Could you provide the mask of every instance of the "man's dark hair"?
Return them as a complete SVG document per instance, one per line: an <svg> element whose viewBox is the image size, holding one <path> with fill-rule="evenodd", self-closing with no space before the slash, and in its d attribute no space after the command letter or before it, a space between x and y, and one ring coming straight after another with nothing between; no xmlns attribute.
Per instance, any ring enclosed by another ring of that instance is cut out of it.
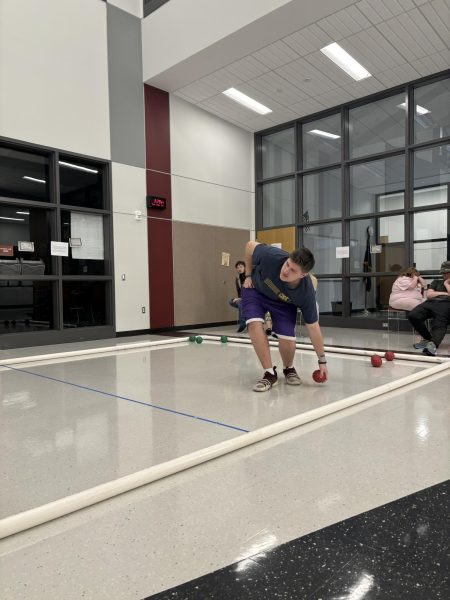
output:
<svg viewBox="0 0 450 600"><path fill-rule="evenodd" d="M315 260L314 256L310 250L304 247L298 248L291 252L289 256L290 259L299 266L300 266L303 272L307 273L313 268L315 264Z"/></svg>
<svg viewBox="0 0 450 600"><path fill-rule="evenodd" d="M238 260L235 265L235 269L236 268L240 265L244 266L245 268L245 262L241 260Z"/></svg>

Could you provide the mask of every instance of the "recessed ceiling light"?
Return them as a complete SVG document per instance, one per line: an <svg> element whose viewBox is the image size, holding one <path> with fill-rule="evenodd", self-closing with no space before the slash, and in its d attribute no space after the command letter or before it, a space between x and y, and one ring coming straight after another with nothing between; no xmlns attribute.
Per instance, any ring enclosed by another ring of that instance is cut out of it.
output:
<svg viewBox="0 0 450 600"><path fill-rule="evenodd" d="M30 214L29 211L16 211L16 214L28 215Z"/></svg>
<svg viewBox="0 0 450 600"><path fill-rule="evenodd" d="M321 52L324 54L354 79L358 81L371 76L370 73L337 43L333 43L321 49Z"/></svg>
<svg viewBox="0 0 450 600"><path fill-rule="evenodd" d="M256 112L263 115L270 113L272 110L248 96L234 88L230 88L222 92L235 101Z"/></svg>
<svg viewBox="0 0 450 600"><path fill-rule="evenodd" d="M431 111L419 105L416 105L416 113L420 115L424 115L430 113ZM397 105L398 107L403 109L406 110L406 102L400 103L402 104Z"/></svg>
<svg viewBox="0 0 450 600"><path fill-rule="evenodd" d="M63 161L59 161L59 164L66 167L91 173L97 174L98 170L81 166L76 164L70 163Z"/></svg>
<svg viewBox="0 0 450 600"><path fill-rule="evenodd" d="M18 218L6 217L0 216L0 219L4 220L17 221L25 221L25 219L23 218Z"/></svg>
<svg viewBox="0 0 450 600"><path fill-rule="evenodd" d="M31 181L45 184L46 182L46 180L44 180L36 178L29 176L23 176L23 179Z"/></svg>
<svg viewBox="0 0 450 600"><path fill-rule="evenodd" d="M308 131L309 134L327 138L332 139L336 139L340 138L340 136L335 134L316 129L315 129Z"/></svg>

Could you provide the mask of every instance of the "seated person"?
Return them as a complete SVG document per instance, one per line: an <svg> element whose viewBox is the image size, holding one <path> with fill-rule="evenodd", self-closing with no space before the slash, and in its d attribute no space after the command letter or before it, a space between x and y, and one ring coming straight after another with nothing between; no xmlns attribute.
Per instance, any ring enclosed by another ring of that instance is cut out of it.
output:
<svg viewBox="0 0 450 600"><path fill-rule="evenodd" d="M245 280L245 262L241 260L236 262L235 267L238 275L235 280L236 289L237 297L229 299L229 305L239 310L239 325L237 331L239 333L243 332L246 328L246 324L245 319L242 314L241 307L241 291L243 283Z"/></svg>
<svg viewBox="0 0 450 600"><path fill-rule="evenodd" d="M415 308L416 306L424 301L421 290L426 287L426 283L422 278L419 272L413 267L411 267L400 273L394 283L392 289L389 299L389 306L394 309L409 311Z"/></svg>
<svg viewBox="0 0 450 600"><path fill-rule="evenodd" d="M434 279L428 287L427 296L427 300L419 304L409 313L407 318L424 340L413 346L418 349L422 349L424 354L434 356L446 333L447 328L450 323L450 261L444 261L441 266L440 271L442 279ZM428 319L432 319L431 324L431 331L429 331L425 324Z"/></svg>

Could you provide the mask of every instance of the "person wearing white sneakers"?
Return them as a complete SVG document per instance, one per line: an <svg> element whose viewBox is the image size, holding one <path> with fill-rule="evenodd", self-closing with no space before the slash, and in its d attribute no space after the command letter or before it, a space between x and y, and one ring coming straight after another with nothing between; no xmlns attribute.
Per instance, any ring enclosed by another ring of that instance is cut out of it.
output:
<svg viewBox="0 0 450 600"><path fill-rule="evenodd" d="M312 344L318 356L319 368L325 382L328 378L328 374L322 334L319 326L315 292L309 273L315 262L313 254L306 248L297 249L290 253L277 248L249 240L245 249L245 279L242 291L242 309L253 346L264 370L263 376L252 389L257 392L265 392L277 385L278 379L275 367L272 362L269 345L263 326L266 312L269 311L272 317L273 331L278 337L280 354L283 362L283 374L288 385L298 385L302 383L294 366L294 361L296 346L295 330L297 315L297 307L301 310Z"/></svg>
<svg viewBox="0 0 450 600"><path fill-rule="evenodd" d="M422 349L423 353L429 356L435 356L438 348L444 337L450 322L450 261L444 261L441 265L440 272L442 275L442 279L436 279L432 281L427 290L427 300L420 304L409 313L407 317L410 322L422 337L424 341L414 345L415 349ZM428 319L431 319L431 330L428 330L425 324Z"/></svg>

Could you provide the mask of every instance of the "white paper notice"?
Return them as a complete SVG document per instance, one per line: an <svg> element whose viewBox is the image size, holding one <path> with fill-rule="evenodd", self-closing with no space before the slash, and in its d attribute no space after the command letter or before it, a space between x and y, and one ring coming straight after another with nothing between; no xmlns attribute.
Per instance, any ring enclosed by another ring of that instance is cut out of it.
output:
<svg viewBox="0 0 450 600"><path fill-rule="evenodd" d="M382 246L380 245L372 245L370 249L370 253L372 254L376 254L380 253L381 255L382 251Z"/></svg>
<svg viewBox="0 0 450 600"><path fill-rule="evenodd" d="M346 247L336 247L336 258L349 258L349 246L344 246Z"/></svg>
<svg viewBox="0 0 450 600"><path fill-rule="evenodd" d="M70 238L81 238L81 247L72 247L72 258L79 259L104 260L104 254L103 221L103 215L92 215L85 213L81 213L71 212L71 229Z"/></svg>
<svg viewBox="0 0 450 600"><path fill-rule="evenodd" d="M51 241L51 255L54 256L62 256L67 257L68 255L68 251L69 245L67 242L63 242Z"/></svg>

